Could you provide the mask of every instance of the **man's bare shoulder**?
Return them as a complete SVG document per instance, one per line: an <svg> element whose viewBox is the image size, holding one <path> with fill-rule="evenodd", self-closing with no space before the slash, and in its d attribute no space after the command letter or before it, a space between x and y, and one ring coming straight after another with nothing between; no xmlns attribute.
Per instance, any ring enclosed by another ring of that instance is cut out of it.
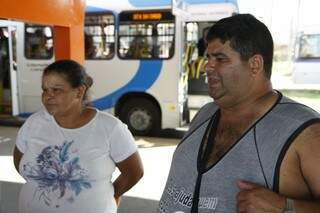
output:
<svg viewBox="0 0 320 213"><path fill-rule="evenodd" d="M297 150L296 150L298 154L303 154L306 152L312 151L313 150L309 150L315 148L317 149L313 151L317 151L320 156L320 153L318 149L320 148L320 119L319 122L313 124L304 129L297 137L295 141L296 146Z"/></svg>

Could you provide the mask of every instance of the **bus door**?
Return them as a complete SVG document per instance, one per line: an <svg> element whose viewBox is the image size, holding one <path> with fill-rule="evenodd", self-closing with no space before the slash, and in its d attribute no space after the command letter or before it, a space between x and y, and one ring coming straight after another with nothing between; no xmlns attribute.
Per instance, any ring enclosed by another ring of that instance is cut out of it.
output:
<svg viewBox="0 0 320 213"><path fill-rule="evenodd" d="M198 95L207 95L208 91L207 80L205 75L202 75L203 71L203 67L205 63L205 57L206 45L205 38L207 33L209 29L215 22L209 22L203 21L201 22L190 22L186 23L185 27L186 41L185 59L184 63L186 68L188 72L188 93Z"/></svg>
<svg viewBox="0 0 320 213"><path fill-rule="evenodd" d="M16 35L17 27L14 22L6 21L1 21L0 24L0 117L7 117L19 115L18 98L17 82L16 57Z"/></svg>
<svg viewBox="0 0 320 213"><path fill-rule="evenodd" d="M186 11L189 15L185 17L186 27L185 31L186 35L186 42L190 47L188 66L189 64L189 73L188 90L189 94L207 95L208 92L207 79L204 75L201 75L201 71L203 71L204 58L206 46L204 39L203 39L211 26L217 21L223 18L228 17L238 12L237 4L236 0L229 1L225 0L218 0L214 1L205 1L208 3L198 4L190 4L186 7Z"/></svg>

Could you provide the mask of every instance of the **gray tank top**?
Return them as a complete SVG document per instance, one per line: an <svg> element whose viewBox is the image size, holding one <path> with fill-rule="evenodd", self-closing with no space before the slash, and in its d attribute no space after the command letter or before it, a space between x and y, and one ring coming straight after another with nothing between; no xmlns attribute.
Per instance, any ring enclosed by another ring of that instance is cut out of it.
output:
<svg viewBox="0 0 320 213"><path fill-rule="evenodd" d="M176 149L173 157L171 167L165 188L159 203L158 212L165 213L183 212L187 213L191 212L192 201L196 183L200 176L201 183L198 195L198 212L205 213L225 213L236 212L236 196L239 191L237 184L237 180L245 180L262 185L278 193L280 166L286 152L290 145L294 140L304 129L312 124L320 121L320 117L317 112L303 105L284 97L280 94L278 99L274 106L246 132L242 136L217 163L205 170L205 172L199 173L199 159L198 155L201 147L203 135L204 135L212 117L216 115L218 111L218 107L214 103L210 103L203 107L192 122L188 131L182 141Z"/></svg>

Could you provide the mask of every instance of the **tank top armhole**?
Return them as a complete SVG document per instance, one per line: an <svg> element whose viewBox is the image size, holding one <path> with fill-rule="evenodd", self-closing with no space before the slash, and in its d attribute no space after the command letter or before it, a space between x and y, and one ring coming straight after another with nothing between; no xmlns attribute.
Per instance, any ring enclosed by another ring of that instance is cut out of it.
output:
<svg viewBox="0 0 320 213"><path fill-rule="evenodd" d="M285 143L281 150L276 163L274 175L273 180L273 191L279 193L279 188L280 172L280 168L285 155L290 146L293 142L300 134L305 129L313 124L318 123L320 123L320 118L316 118L309 120L304 123L298 128L292 134Z"/></svg>

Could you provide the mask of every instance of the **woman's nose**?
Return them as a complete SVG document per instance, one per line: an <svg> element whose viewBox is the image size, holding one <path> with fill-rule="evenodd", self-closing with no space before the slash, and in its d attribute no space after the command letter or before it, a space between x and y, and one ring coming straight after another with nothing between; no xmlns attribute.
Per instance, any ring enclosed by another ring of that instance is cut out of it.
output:
<svg viewBox="0 0 320 213"><path fill-rule="evenodd" d="M54 92L52 90L48 90L43 92L44 96L50 98L54 96Z"/></svg>

